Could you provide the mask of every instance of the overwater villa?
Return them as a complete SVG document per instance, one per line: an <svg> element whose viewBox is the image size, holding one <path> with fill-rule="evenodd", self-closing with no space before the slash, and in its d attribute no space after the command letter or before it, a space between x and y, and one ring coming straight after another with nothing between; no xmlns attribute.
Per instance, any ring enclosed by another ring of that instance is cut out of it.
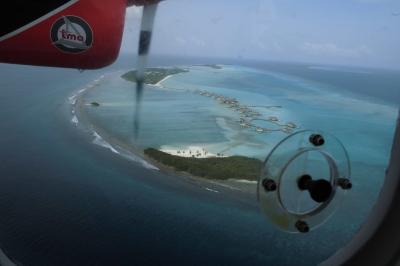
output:
<svg viewBox="0 0 400 266"><path fill-rule="evenodd" d="M288 134L292 133L294 131L290 128L284 127L280 129L282 130L281 131Z"/></svg>
<svg viewBox="0 0 400 266"><path fill-rule="evenodd" d="M240 126L246 128L248 128L252 126L251 124L246 122L242 122L241 124L240 122Z"/></svg>
<svg viewBox="0 0 400 266"><path fill-rule="evenodd" d="M278 118L274 116L270 116L269 118L268 116L268 121L275 122L279 121L279 119Z"/></svg>
<svg viewBox="0 0 400 266"><path fill-rule="evenodd" d="M297 127L296 124L295 124L291 122L290 122L286 124L286 127L291 128L296 128Z"/></svg>
<svg viewBox="0 0 400 266"><path fill-rule="evenodd" d="M264 131L268 131L265 129L260 127L256 127L255 131L256 129L256 132L261 133L266 132Z"/></svg>
<svg viewBox="0 0 400 266"><path fill-rule="evenodd" d="M278 124L279 120L278 117L270 116L266 119L262 119L261 117L263 114L249 107L268 107L266 106L253 106L241 105L239 101L235 98L232 98L203 90L197 90L194 92L202 96L211 97L218 101L222 104L226 105L234 111L240 113L239 125L243 128L255 128L256 133L263 133L275 131L280 131L288 134L293 132L293 128L297 128L297 125L289 121L287 124ZM253 120L262 120L268 122L273 123L281 127L278 129L270 129L257 126L252 123Z"/></svg>

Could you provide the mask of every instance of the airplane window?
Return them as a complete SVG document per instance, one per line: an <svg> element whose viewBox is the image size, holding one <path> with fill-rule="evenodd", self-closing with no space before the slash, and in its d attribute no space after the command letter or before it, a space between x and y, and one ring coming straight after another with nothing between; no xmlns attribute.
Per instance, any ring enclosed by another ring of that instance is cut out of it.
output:
<svg viewBox="0 0 400 266"><path fill-rule="evenodd" d="M158 4L153 27L140 34L143 8L134 6L127 9L121 50L117 61L108 67L92 70L0 64L1 155L0 166L0 264L9 265L318 265L346 244L362 226L381 191L389 161L400 99L400 53L399 2L394 0L382 1L355 0L326 2L314 1L200 1L166 0ZM84 53L99 41L95 29L90 28L90 21L70 15L54 21L61 33L53 32L47 36L62 53ZM136 89L139 83L143 86L140 95ZM143 74L137 65L146 65Z"/></svg>

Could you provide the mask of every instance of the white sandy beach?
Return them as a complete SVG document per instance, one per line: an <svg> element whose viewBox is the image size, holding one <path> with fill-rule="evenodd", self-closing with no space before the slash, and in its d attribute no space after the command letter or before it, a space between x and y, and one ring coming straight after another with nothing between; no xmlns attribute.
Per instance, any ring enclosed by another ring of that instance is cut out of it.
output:
<svg viewBox="0 0 400 266"><path fill-rule="evenodd" d="M208 151L206 148L199 146L191 146L181 147L165 146L160 147L160 151L173 155L183 157L205 158L216 157L227 157L225 154L219 153L216 154Z"/></svg>
<svg viewBox="0 0 400 266"><path fill-rule="evenodd" d="M172 76L174 75L169 75L165 77L154 85L155 86L160 88L164 88L165 87L161 84Z"/></svg>

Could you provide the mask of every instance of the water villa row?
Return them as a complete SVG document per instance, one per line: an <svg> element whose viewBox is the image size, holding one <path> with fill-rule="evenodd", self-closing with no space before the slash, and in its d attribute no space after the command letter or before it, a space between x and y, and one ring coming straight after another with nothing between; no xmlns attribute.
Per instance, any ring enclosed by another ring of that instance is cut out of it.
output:
<svg viewBox="0 0 400 266"><path fill-rule="evenodd" d="M281 108L281 106L252 106L242 105L236 98L232 98L222 95L214 93L204 90L196 90L195 93L205 97L209 97L215 100L219 101L219 103L225 105L230 108L235 112L237 112L240 114L240 118L238 121L239 125L244 128L254 129L258 133L267 133L276 131L280 131L288 134L292 133L297 126L295 123L291 122L285 124L281 124L278 117L271 116L264 118L261 113L251 108L252 107L260 107L269 109L272 108ZM258 126L253 123L256 121L263 121L268 122L274 124L279 127L275 129Z"/></svg>

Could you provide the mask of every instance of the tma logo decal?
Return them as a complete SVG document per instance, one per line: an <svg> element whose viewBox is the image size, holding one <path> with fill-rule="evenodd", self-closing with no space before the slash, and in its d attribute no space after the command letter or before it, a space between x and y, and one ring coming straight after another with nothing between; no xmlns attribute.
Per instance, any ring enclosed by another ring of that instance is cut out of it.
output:
<svg viewBox="0 0 400 266"><path fill-rule="evenodd" d="M58 19L53 25L51 29L51 39L53 44L59 49L64 52L73 53L80 53L85 51L91 48L93 41L93 34L92 30L87 22L80 18L75 16L65 16Z"/></svg>

